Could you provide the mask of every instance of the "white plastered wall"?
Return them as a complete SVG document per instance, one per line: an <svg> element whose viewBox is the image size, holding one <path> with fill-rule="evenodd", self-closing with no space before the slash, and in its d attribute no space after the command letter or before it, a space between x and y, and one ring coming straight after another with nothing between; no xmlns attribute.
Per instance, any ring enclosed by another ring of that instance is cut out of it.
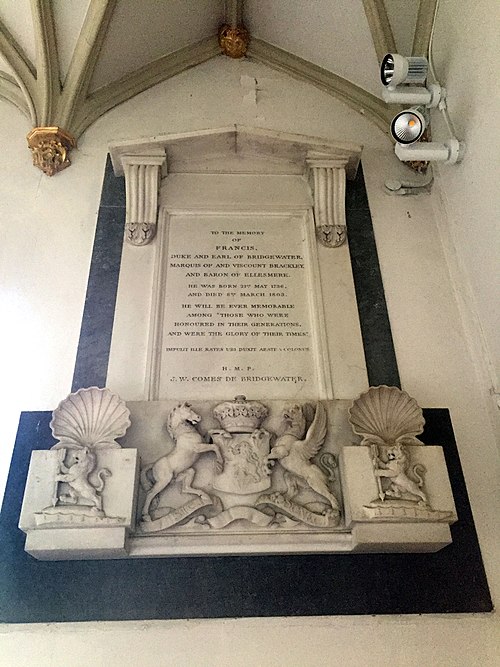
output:
<svg viewBox="0 0 500 667"><path fill-rule="evenodd" d="M383 192L384 179L397 177L402 169L384 136L368 122L326 94L259 65L220 57L158 86L110 112L87 131L73 157L73 167L50 180L31 166L23 135L30 129L24 119L6 103L0 102L0 122L3 150L0 186L1 227L0 252L2 329L3 468L10 457L18 410L52 409L69 392L78 340L106 152L109 142L239 123L365 144L363 162L389 312L403 387L425 407L450 407L493 598L500 594L497 538L495 533L500 507L494 492L498 478L498 457L484 392L472 361L455 296L461 285L452 283L441 240L435 214L437 197L389 198ZM338 665L494 665L498 634L495 614L457 617L415 617L274 619L61 624L1 629L0 665L140 665Z"/></svg>
<svg viewBox="0 0 500 667"><path fill-rule="evenodd" d="M486 391L492 394L490 408L498 420L500 404L500 266L499 258L500 238L500 191L498 184L500 169L500 136L496 130L500 106L500 87L498 83L500 4L497 0L479 0L473 3L464 3L459 0L441 0L437 17L433 51L437 78L447 87L450 116L458 138L466 142L467 152L464 161L454 169L439 168L441 198L436 217L445 245L451 254L456 253L456 265L450 267L460 288L457 297L476 364ZM436 140L447 137L448 133L439 114L435 114L434 133ZM438 213L446 210L446 216L441 217Z"/></svg>

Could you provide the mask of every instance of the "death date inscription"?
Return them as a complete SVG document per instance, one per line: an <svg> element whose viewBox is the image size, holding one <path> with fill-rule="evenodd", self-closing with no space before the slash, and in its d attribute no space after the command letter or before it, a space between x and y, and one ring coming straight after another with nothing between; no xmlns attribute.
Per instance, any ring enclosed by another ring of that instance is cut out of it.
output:
<svg viewBox="0 0 500 667"><path fill-rule="evenodd" d="M310 319L307 291L306 257L304 251L304 236L300 220L293 226L288 220L285 234L282 223L264 224L257 220L246 223L247 228L229 229L228 221L203 221L191 220L171 227L167 272L167 302L163 341L163 382L166 389L175 385L177 396L179 385L223 385L228 388L239 383L304 386L314 381ZM191 240L196 239L196 252Z"/></svg>

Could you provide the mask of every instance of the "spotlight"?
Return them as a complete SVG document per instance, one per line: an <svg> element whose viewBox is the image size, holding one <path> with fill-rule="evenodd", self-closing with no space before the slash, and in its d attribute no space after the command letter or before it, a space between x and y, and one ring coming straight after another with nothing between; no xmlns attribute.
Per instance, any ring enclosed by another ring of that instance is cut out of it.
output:
<svg viewBox="0 0 500 667"><path fill-rule="evenodd" d="M461 161L463 157L465 149L465 145L454 137L444 142L424 142L405 145L397 143L395 147L395 155L402 161L438 161L450 164L454 164Z"/></svg>
<svg viewBox="0 0 500 667"><path fill-rule="evenodd" d="M423 57L405 57L398 54L389 53L383 58L380 73L381 80L385 88L382 95L385 102L395 104L423 104L430 108L436 107L444 96L445 92L437 83L425 85L428 67L428 60Z"/></svg>
<svg viewBox="0 0 500 667"><path fill-rule="evenodd" d="M436 79L432 61L432 40L436 16L434 12L428 51L429 61L424 57L406 57L393 53L386 54L381 63L380 76L384 88L382 97L386 103L418 106L403 110L393 118L390 129L392 137L396 140L395 153L400 160L406 162L424 162L437 161L453 164L462 160L466 146L455 138L452 125L446 107L446 90L437 83L426 84L428 66L434 80ZM438 107L442 113L452 138L441 143L435 142L419 142L429 122L430 114L429 109ZM404 187L399 182L395 185L389 181L386 185L386 192L400 194L411 194L416 192L419 186ZM430 180L426 186L431 184Z"/></svg>
<svg viewBox="0 0 500 667"><path fill-rule="evenodd" d="M425 108L421 107L406 109L395 116L391 124L391 133L394 139L399 143L405 145L411 144L419 140L424 132L427 124L425 112Z"/></svg>
<svg viewBox="0 0 500 667"><path fill-rule="evenodd" d="M380 75L383 85L392 89L401 84L424 84L427 77L428 63L426 57L405 57L398 54L389 53L382 59Z"/></svg>

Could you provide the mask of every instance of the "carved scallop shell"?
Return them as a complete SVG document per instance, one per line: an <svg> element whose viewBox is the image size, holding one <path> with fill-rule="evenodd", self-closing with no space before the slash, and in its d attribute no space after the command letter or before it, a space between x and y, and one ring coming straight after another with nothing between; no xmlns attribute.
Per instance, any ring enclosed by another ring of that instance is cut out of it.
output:
<svg viewBox="0 0 500 667"><path fill-rule="evenodd" d="M396 387L382 386L372 387L355 400L349 410L349 420L354 432L364 438L363 442L373 436L387 444L393 444L402 438L414 440L414 444L423 444L415 436L422 433L425 422L422 411L416 401L405 392Z"/></svg>
<svg viewBox="0 0 500 667"><path fill-rule="evenodd" d="M77 449L87 447L98 449L107 448L121 448L115 439L124 435L130 425L129 412L124 401L117 395L106 388L89 387L81 389L65 398L54 411L50 426L54 437L61 441L51 449L72 448Z"/></svg>

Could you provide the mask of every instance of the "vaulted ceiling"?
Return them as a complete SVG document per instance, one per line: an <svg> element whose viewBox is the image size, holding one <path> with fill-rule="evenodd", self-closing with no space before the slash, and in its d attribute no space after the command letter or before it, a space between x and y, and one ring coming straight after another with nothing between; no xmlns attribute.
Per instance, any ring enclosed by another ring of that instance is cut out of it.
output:
<svg viewBox="0 0 500 667"><path fill-rule="evenodd" d="M424 55L427 51L436 0L284 0L127 0L0 0L0 96L18 107L30 120L33 127L58 126L77 139L91 124L110 109L154 85L220 54L217 35L220 25L245 26L251 35L246 56L309 82L340 99L356 111L362 113L385 131L391 114L381 97L378 82L378 61L385 52L397 50L402 53Z"/></svg>

